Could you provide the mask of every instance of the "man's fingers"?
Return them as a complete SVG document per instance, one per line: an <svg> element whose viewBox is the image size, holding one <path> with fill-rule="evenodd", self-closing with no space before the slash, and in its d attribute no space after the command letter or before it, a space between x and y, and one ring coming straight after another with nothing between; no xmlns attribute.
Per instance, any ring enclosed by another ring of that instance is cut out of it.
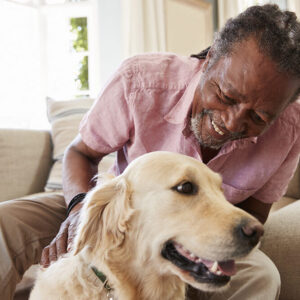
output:
<svg viewBox="0 0 300 300"><path fill-rule="evenodd" d="M44 268L47 268L48 267L50 263L49 258L49 246L48 246L44 248L42 254L41 258L40 263Z"/></svg>
<svg viewBox="0 0 300 300"><path fill-rule="evenodd" d="M56 261L58 257L67 252L67 231L63 234L61 234L56 237L51 243L51 244L44 248L42 254L41 258L40 263L45 268L49 266L51 262Z"/></svg>
<svg viewBox="0 0 300 300"><path fill-rule="evenodd" d="M57 260L56 242L52 243L49 246L49 261L52 262Z"/></svg>
<svg viewBox="0 0 300 300"><path fill-rule="evenodd" d="M71 224L68 229L68 238L67 242L68 246L67 247L67 251L70 252L72 250L73 246L73 241L76 233L76 229L77 225L76 227L77 224Z"/></svg>
<svg viewBox="0 0 300 300"><path fill-rule="evenodd" d="M68 238L67 252L71 252L72 248L73 249L72 241L73 240Z"/></svg>
<svg viewBox="0 0 300 300"><path fill-rule="evenodd" d="M67 245L68 239L67 232L63 234L58 236L56 242L56 251L57 257L59 257L67 252Z"/></svg>
<svg viewBox="0 0 300 300"><path fill-rule="evenodd" d="M69 223L70 222L66 221L64 222L63 222L57 235L55 239L56 255L56 259L60 257L63 254L67 252L67 247L68 231Z"/></svg>
<svg viewBox="0 0 300 300"><path fill-rule="evenodd" d="M49 266L51 262L56 261L61 255L66 253L66 252L71 250L72 244L75 234L76 231L78 214L76 214L71 219L68 219L64 222L63 222L57 235L52 241L49 246L45 247L42 253L41 261L41 265L44 267L48 267Z"/></svg>
<svg viewBox="0 0 300 300"><path fill-rule="evenodd" d="M80 217L79 210L71 215L72 219L71 218L70 224L68 228L68 243L67 241L68 247L68 252L70 252L73 248L73 242L77 231L78 223L79 215Z"/></svg>

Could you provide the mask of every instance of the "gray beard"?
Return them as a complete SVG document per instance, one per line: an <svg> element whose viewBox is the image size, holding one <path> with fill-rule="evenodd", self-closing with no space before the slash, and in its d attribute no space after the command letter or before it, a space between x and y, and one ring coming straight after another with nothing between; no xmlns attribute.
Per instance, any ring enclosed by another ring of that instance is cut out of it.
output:
<svg viewBox="0 0 300 300"><path fill-rule="evenodd" d="M199 127L201 130L204 116L208 114L211 120L212 118L212 112L209 110L205 109L200 113L199 113L194 117L191 118L191 123L190 128L194 135L196 139L201 146L217 150L221 148L226 142L239 139L244 138L243 134L239 133L232 133L229 139L223 142L219 142L214 139L210 137L205 141L203 140L199 130Z"/></svg>

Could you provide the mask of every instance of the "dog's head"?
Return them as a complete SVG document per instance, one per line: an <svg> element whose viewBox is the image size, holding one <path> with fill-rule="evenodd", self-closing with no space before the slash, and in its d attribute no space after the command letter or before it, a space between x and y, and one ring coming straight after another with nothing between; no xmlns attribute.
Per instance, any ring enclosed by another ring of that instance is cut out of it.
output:
<svg viewBox="0 0 300 300"><path fill-rule="evenodd" d="M226 285L235 271L234 259L247 255L256 246L263 231L262 225L254 218L245 212L233 206L225 199L221 187L221 177L197 160L180 154L165 152L154 152L142 156L131 163L122 175L111 180L89 193L85 205L79 232L75 248L77 252L87 245L95 249L102 246L107 250L122 247L129 244L131 248L129 252L134 256L135 264L150 265L159 274L164 275L171 274L176 275L184 281L198 289L207 290L215 290Z"/></svg>

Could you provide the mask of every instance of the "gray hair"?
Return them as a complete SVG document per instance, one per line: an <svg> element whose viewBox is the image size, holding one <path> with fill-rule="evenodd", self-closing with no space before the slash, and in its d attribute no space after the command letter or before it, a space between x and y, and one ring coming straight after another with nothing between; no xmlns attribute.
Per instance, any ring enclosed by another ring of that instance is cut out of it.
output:
<svg viewBox="0 0 300 300"><path fill-rule="evenodd" d="M220 57L228 55L236 44L252 37L256 39L260 51L271 58L277 66L279 72L284 72L293 77L300 78L300 24L295 13L288 11L281 11L278 6L273 4L267 4L262 6L254 6L250 7L236 17L228 20L222 30L216 34L211 50L212 55L210 65L217 61ZM291 102L297 99L300 93L300 86L291 101ZM200 58L201 53L192 56Z"/></svg>

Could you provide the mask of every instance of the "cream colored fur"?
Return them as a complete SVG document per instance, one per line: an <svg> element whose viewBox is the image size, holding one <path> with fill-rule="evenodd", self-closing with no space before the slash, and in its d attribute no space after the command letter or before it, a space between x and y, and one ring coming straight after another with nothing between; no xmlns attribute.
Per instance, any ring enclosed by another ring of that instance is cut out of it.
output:
<svg viewBox="0 0 300 300"><path fill-rule="evenodd" d="M232 236L234 227L243 219L255 221L250 215L228 203L225 199L221 189L221 177L193 158L174 153L162 152L154 152L140 157L130 164L123 174L98 186L88 193L82 210L80 226L76 238L73 251L41 271L29 300L80 300L107 299L107 293L102 284L91 270L91 266L95 266L107 276L109 285L113 287L114 300L184 300L186 283L203 290L216 290L214 286L197 282L188 273L183 271L161 256L161 250L166 241L175 240L200 257L215 260L222 261L245 255L251 250L236 241ZM173 187L184 181L194 182L198 187L197 195L186 195L176 192Z"/></svg>

